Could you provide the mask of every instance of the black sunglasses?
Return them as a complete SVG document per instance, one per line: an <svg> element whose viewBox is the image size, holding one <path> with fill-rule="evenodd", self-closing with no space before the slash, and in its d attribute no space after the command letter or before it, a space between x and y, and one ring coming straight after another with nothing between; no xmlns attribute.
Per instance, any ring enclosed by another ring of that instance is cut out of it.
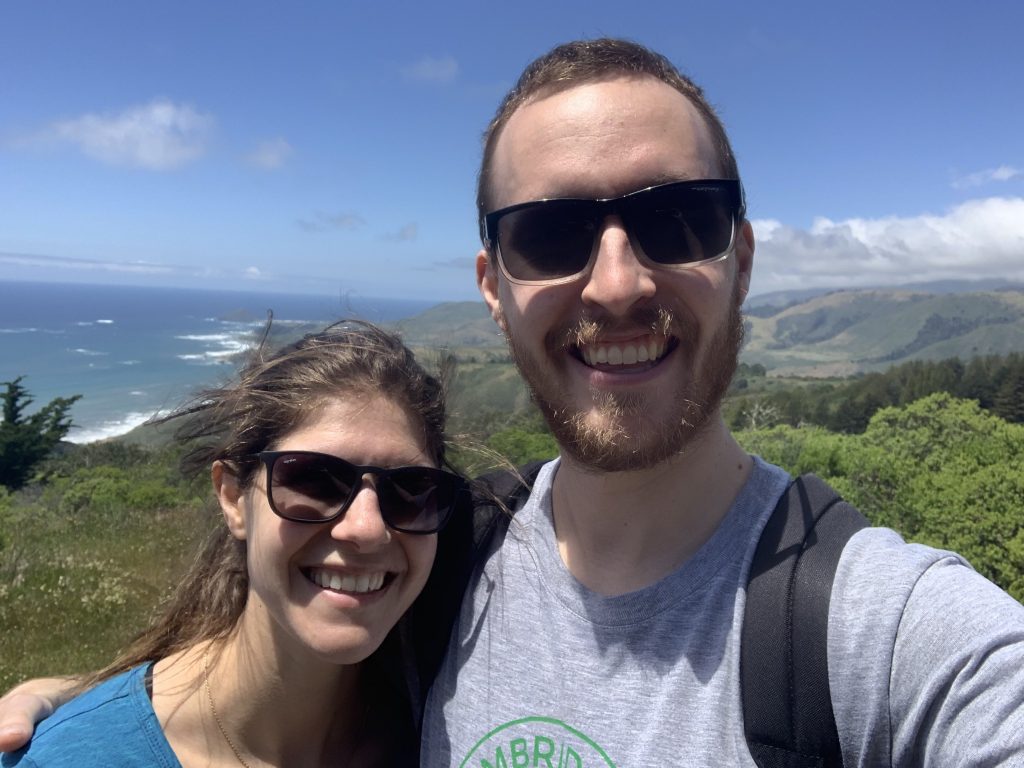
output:
<svg viewBox="0 0 1024 768"><path fill-rule="evenodd" d="M294 522L320 523L333 521L345 513L361 490L363 477L370 474L375 480L375 487L383 520L393 530L411 534L432 534L442 529L456 509L469 501L466 482L454 473L430 467L410 466L391 468L356 465L332 455L309 451L265 451L256 455L267 468L267 496L271 509L280 517Z"/></svg>
<svg viewBox="0 0 1024 768"><path fill-rule="evenodd" d="M594 200L588 199L559 198L520 203L485 214L481 221L481 234L485 247L495 254L503 274L514 284L535 285L570 282L588 270L597 251L596 242L607 216L616 215L621 217L640 259L655 267L671 269L686 269L726 258L733 251L736 229L746 213L742 184L737 180L689 180L654 186L615 198Z"/></svg>

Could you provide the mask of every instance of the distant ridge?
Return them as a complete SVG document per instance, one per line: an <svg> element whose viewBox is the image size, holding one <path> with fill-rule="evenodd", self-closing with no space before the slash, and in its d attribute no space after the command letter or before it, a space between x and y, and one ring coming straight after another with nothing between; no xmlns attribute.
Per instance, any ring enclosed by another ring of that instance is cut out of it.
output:
<svg viewBox="0 0 1024 768"><path fill-rule="evenodd" d="M942 281L910 284L889 288L779 292L754 297L745 308L746 341L740 358L748 364L760 364L775 375L818 377L843 377L884 369L907 361L959 358L965 361L980 355L1002 355L1024 351L1024 285L1002 280ZM504 342L483 301L443 303L396 324L406 342L413 346L459 349L504 349Z"/></svg>
<svg viewBox="0 0 1024 768"><path fill-rule="evenodd" d="M504 342L484 302L476 301L442 303L395 324L406 343L412 346L452 347L505 347Z"/></svg>
<svg viewBox="0 0 1024 768"><path fill-rule="evenodd" d="M991 280L997 284L992 289L960 292L953 283L944 284L946 291L928 291L910 286L887 289L847 290L821 294L772 312L747 312L746 317L746 343L741 357L746 363L759 363L774 374L818 377L847 376L884 369L910 360L969 359L976 356L1024 352L1024 288Z"/></svg>
<svg viewBox="0 0 1024 768"><path fill-rule="evenodd" d="M745 313L763 317L768 317L786 308L812 299L818 296L841 292L882 291L907 291L941 295L1008 290L1024 291L1024 283L995 278L975 280L948 280L913 282L894 286L872 286L853 288L814 288L777 291L751 296L745 302L744 309Z"/></svg>

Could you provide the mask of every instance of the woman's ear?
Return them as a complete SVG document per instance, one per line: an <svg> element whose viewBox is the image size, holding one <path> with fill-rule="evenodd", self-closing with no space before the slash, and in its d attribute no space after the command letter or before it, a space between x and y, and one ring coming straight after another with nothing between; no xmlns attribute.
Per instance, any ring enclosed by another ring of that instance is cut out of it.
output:
<svg viewBox="0 0 1024 768"><path fill-rule="evenodd" d="M227 464L221 461L214 461L211 470L211 480L221 508L227 528L233 537L239 540L245 540L247 536L245 521L244 503L245 499L236 474Z"/></svg>

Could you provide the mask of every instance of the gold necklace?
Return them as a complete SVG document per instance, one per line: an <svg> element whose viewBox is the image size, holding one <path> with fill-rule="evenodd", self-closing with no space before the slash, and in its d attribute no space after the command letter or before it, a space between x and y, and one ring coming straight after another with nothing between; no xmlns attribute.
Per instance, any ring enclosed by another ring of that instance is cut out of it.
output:
<svg viewBox="0 0 1024 768"><path fill-rule="evenodd" d="M208 651L203 654L204 678L204 685L211 712L218 728L224 739L239 763L244 768L252 768L242 757L238 749L229 736L220 718L214 703L209 681L208 656Z"/></svg>

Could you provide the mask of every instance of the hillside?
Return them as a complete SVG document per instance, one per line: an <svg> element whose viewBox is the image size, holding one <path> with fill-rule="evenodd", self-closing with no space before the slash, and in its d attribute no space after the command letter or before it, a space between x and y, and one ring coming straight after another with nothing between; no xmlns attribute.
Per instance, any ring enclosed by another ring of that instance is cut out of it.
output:
<svg viewBox="0 0 1024 768"><path fill-rule="evenodd" d="M956 357L966 360L978 355L1005 354L1024 350L1024 290L1004 290L954 294L938 294L914 291L877 289L834 292L797 303L766 317L747 315L747 341L741 359L750 364L759 363L776 375L795 375L817 377L847 376L870 371L878 371L910 360L935 360Z"/></svg>
<svg viewBox="0 0 1024 768"><path fill-rule="evenodd" d="M437 305L413 317L400 321L396 324L406 344L414 347L473 348L504 348L505 344L483 301L449 302Z"/></svg>
<svg viewBox="0 0 1024 768"><path fill-rule="evenodd" d="M746 314L747 338L740 360L750 365L760 364L774 377L834 378L884 370L904 362L1007 354L1024 351L1024 288L959 292L943 284L932 290L879 289L838 291L801 298L794 292L773 295ZM493 424L531 411L528 394L509 359L505 343L482 301L444 303L396 324L406 342L429 363L435 350L448 349L460 361L453 385L451 410L456 431L472 426L486 413ZM139 428L121 439L146 446L165 443L170 429ZM280 343L311 328L275 330L275 342Z"/></svg>
<svg viewBox="0 0 1024 768"><path fill-rule="evenodd" d="M761 364L776 376L842 377L879 370L913 360L935 360L1024 351L1024 287L972 290L972 284L953 286L944 283L917 289L873 289L776 294L750 301L755 306L746 313L747 337L741 360L749 364ZM497 362L506 347L482 301L441 304L398 324L407 343L416 348L449 348L464 362Z"/></svg>

